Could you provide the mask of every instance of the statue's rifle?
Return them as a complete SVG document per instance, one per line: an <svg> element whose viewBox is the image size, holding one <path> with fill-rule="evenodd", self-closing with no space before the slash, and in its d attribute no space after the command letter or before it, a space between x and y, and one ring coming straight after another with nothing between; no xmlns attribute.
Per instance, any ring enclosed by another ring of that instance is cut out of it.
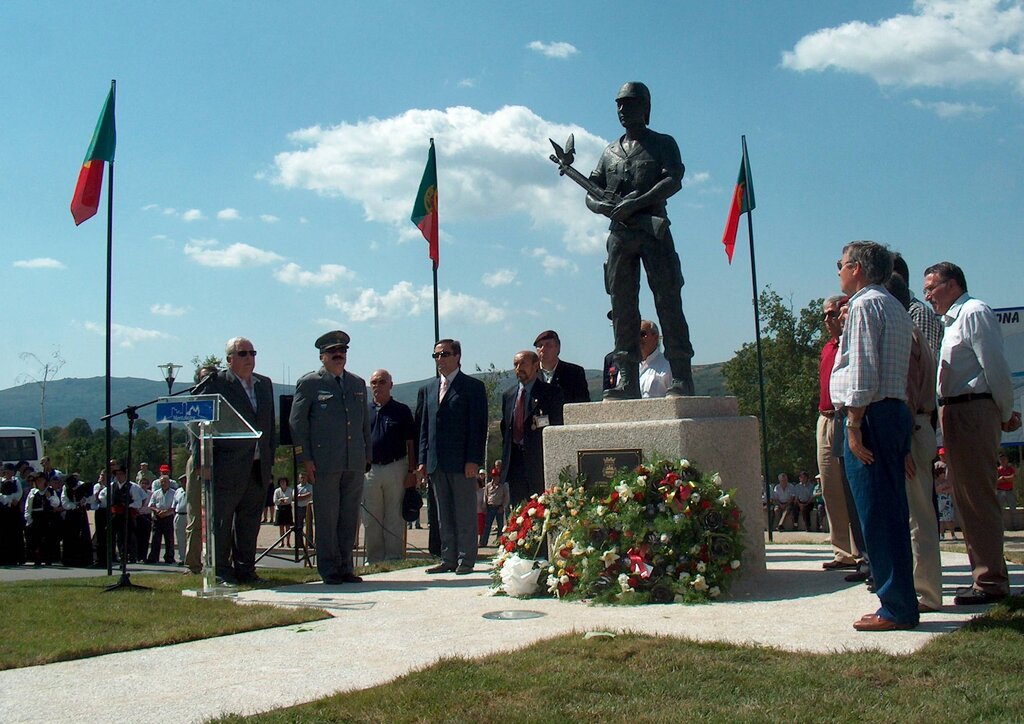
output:
<svg viewBox="0 0 1024 724"><path fill-rule="evenodd" d="M597 185L572 166L574 158L574 137L571 133L564 149L551 139L549 141L556 152L548 158L558 166L560 175L566 176L586 191L589 195L602 202L615 206L626 199L622 196ZM641 230L659 239L663 238L670 222L667 218L639 212L632 215L622 224L628 227Z"/></svg>

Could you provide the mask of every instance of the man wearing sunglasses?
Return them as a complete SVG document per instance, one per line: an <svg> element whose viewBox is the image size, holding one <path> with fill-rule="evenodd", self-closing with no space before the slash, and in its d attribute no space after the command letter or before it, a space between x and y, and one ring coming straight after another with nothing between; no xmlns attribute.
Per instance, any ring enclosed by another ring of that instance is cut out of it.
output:
<svg viewBox="0 0 1024 724"><path fill-rule="evenodd" d="M431 574L454 572L459 575L472 573L476 560L479 540L477 522L477 473L484 463L488 414L486 389L482 382L461 372L461 345L457 340L443 339L436 343L432 356L436 362L438 377L424 387L424 409L420 428L418 473L422 477L429 475L438 513L441 542L441 563L426 570Z"/></svg>
<svg viewBox="0 0 1024 724"><path fill-rule="evenodd" d="M363 582L354 572L353 551L356 540L360 505L363 499L365 474L369 471L372 454L372 440L365 380L345 370L350 338L344 331L336 330L323 335L315 341L322 365L318 371L308 373L298 380L289 421L295 446L297 459L303 466L306 480L313 486L313 503L317 524L316 539L317 569L323 581L329 585Z"/></svg>
<svg viewBox="0 0 1024 724"><path fill-rule="evenodd" d="M243 337L233 337L224 345L228 369L207 376L202 383L202 392L209 394L219 394L256 430L263 434L257 439L215 439L213 458L213 479L216 575L226 582L253 583L260 581L255 570L255 555L265 492L270 483L277 441L272 379L254 372L256 352L251 341Z"/></svg>

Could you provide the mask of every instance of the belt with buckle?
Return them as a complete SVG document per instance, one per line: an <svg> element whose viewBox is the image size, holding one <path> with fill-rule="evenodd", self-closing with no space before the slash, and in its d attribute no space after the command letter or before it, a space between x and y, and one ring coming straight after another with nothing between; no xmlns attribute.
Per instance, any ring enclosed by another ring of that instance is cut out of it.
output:
<svg viewBox="0 0 1024 724"><path fill-rule="evenodd" d="M938 402L939 406L963 403L976 400L993 400L992 393L984 392L986 393L971 393L963 394L951 397L939 397Z"/></svg>

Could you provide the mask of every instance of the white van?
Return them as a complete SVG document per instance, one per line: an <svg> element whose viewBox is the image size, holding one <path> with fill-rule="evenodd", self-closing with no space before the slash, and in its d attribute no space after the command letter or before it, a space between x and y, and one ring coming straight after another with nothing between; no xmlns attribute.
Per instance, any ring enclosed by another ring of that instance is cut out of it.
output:
<svg viewBox="0 0 1024 724"><path fill-rule="evenodd" d="M43 456L43 449L39 433L35 428L17 427L0 427L0 463L16 463L23 460L29 463L35 471L41 469L40 461Z"/></svg>

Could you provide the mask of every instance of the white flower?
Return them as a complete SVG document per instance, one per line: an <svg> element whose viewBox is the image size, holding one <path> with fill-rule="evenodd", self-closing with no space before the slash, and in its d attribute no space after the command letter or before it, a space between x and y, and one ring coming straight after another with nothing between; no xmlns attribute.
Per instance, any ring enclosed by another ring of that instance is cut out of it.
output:
<svg viewBox="0 0 1024 724"><path fill-rule="evenodd" d="M733 570L734 568L734 570L739 568L741 564L740 560L736 559L736 560L731 561L730 565Z"/></svg>
<svg viewBox="0 0 1024 724"><path fill-rule="evenodd" d="M604 505L598 505L595 509L596 516L600 517L604 515L607 509Z"/></svg>
<svg viewBox="0 0 1024 724"><path fill-rule="evenodd" d="M522 516L518 516L516 520L517 525L521 525L524 521L524 517Z"/></svg>
<svg viewBox="0 0 1024 724"><path fill-rule="evenodd" d="M690 503L693 504L700 502L701 497L700 497L699 493L693 493L690 498Z"/></svg>
<svg viewBox="0 0 1024 724"><path fill-rule="evenodd" d="M691 462L687 459L680 459L679 466L681 470L688 470L691 466Z"/></svg>
<svg viewBox="0 0 1024 724"><path fill-rule="evenodd" d="M698 562L697 566L696 566L699 573L704 573L706 570L706 564L702 561Z"/></svg>
<svg viewBox="0 0 1024 724"><path fill-rule="evenodd" d="M660 537L660 541L663 543L667 543L668 542L670 538L668 534L667 533L663 533Z"/></svg>
<svg viewBox="0 0 1024 724"><path fill-rule="evenodd" d="M546 494L541 494L538 498L538 502L541 504L546 504L548 499L547 498Z"/></svg>
<svg viewBox="0 0 1024 724"><path fill-rule="evenodd" d="M721 487L723 483L722 479L718 473L714 473L712 476L711 481L717 486Z"/></svg>
<svg viewBox="0 0 1024 724"><path fill-rule="evenodd" d="M547 520L551 517L551 510L552 509L548 508L544 510L543 517L546 521Z"/></svg>
<svg viewBox="0 0 1024 724"><path fill-rule="evenodd" d="M673 516L673 520L677 525L681 523L685 517L682 513L678 513Z"/></svg>
<svg viewBox="0 0 1024 724"><path fill-rule="evenodd" d="M508 596L519 597L531 596L535 592L542 570L534 567L534 560L522 558L517 555L513 554L506 562L501 571L502 588Z"/></svg>
<svg viewBox="0 0 1024 724"><path fill-rule="evenodd" d="M624 498L630 496L630 488L627 483L624 481L615 487L615 491L618 492L619 496Z"/></svg>
<svg viewBox="0 0 1024 724"><path fill-rule="evenodd" d="M701 550L701 546L698 544L696 544L690 548L690 554L694 556L699 554Z"/></svg>
<svg viewBox="0 0 1024 724"><path fill-rule="evenodd" d="M694 589L698 591L703 591L708 589L708 585L703 575L697 575L693 580L692 584Z"/></svg>
<svg viewBox="0 0 1024 724"><path fill-rule="evenodd" d="M550 565L547 569L548 572L554 574L556 569L554 565Z"/></svg>
<svg viewBox="0 0 1024 724"><path fill-rule="evenodd" d="M623 573L619 575L617 580L620 587L622 593L627 593L633 591L632 587L629 584L629 577L627 573Z"/></svg>
<svg viewBox="0 0 1024 724"><path fill-rule="evenodd" d="M725 493L717 499L717 503L723 507L728 505L731 499L729 494Z"/></svg>
<svg viewBox="0 0 1024 724"><path fill-rule="evenodd" d="M687 583L690 579L690 573L683 571L685 572L680 573L678 578L681 583Z"/></svg>
<svg viewBox="0 0 1024 724"><path fill-rule="evenodd" d="M564 584L569 582L569 577L564 574L560 576L558 580L559 582Z"/></svg>
<svg viewBox="0 0 1024 724"><path fill-rule="evenodd" d="M714 586L709 589L709 596L713 598L719 597L721 593L719 586Z"/></svg>
<svg viewBox="0 0 1024 724"><path fill-rule="evenodd" d="M608 565L616 561L619 558L616 547L602 554L601 559L606 565Z"/></svg>
<svg viewBox="0 0 1024 724"><path fill-rule="evenodd" d="M639 483L646 484L647 480L648 479L646 475L638 475L637 479Z"/></svg>
<svg viewBox="0 0 1024 724"><path fill-rule="evenodd" d="M577 557L584 555L587 551L582 546L579 542L573 541L572 554Z"/></svg>

